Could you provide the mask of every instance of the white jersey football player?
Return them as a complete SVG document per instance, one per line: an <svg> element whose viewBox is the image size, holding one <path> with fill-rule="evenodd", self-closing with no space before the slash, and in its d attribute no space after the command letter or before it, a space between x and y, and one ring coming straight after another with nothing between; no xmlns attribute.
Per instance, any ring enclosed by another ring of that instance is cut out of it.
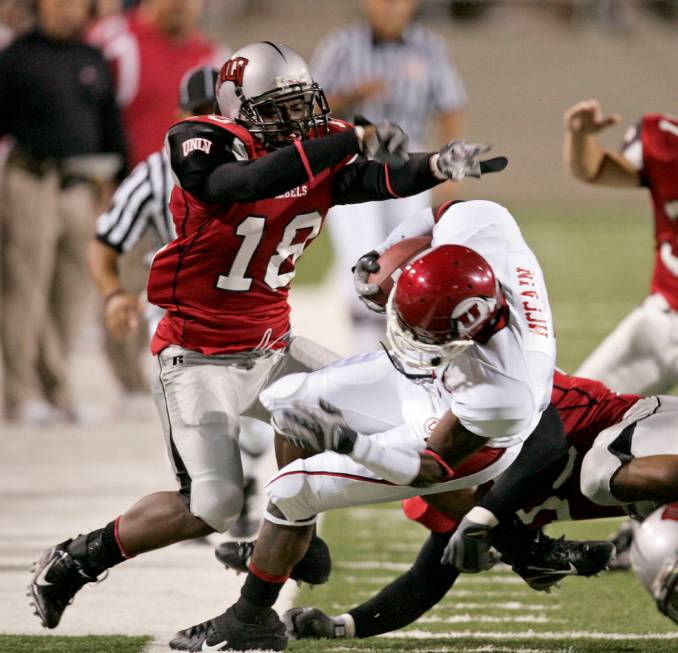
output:
<svg viewBox="0 0 678 653"><path fill-rule="evenodd" d="M198 634L218 631L233 612L266 630L279 590L309 546L317 514L333 508L392 501L414 496L474 486L504 475L462 521L446 555L461 570L478 571L491 565L487 533L507 514L512 515L520 498L545 477L553 481L568 459L563 427L550 403L556 351L550 307L541 269L509 211L494 202L470 201L446 207L436 222L430 209L407 220L383 244L381 251L404 237L432 233L432 247L406 266L390 295L387 312L390 353L367 354L339 361L313 373L289 375L275 382L260 395L261 403L272 413L274 426L286 437L319 453L284 466L266 486L270 501L239 601L224 614L179 633L171 646L196 651ZM520 454L538 441L544 445L526 459ZM502 482L513 480L515 491L501 492ZM513 469L525 469L516 479Z"/></svg>
<svg viewBox="0 0 678 653"><path fill-rule="evenodd" d="M378 249L381 253L403 238L433 233L431 249L412 262L400 277L387 305L387 332L391 356L383 352L359 355L336 363L314 373L287 376L265 391L261 398L284 431L292 427L284 409L303 406L316 409L320 397L341 411L347 424L357 432L371 435L363 441L359 434L350 456L329 452L293 462L268 483L268 496L291 522L307 519L322 511L336 507L393 500L441 491L439 484L411 487L419 472L420 456L440 420L450 411L466 430L484 440L486 458L478 469L470 464L471 476L458 473L444 483L448 490L489 481L510 465L549 404L555 360L555 338L545 282L538 261L525 242L516 223L508 211L494 202L472 201L452 204L439 213L438 222L429 208L402 223ZM435 369L435 381L414 383L408 371ZM404 365L404 375L392 363L393 356ZM456 269L464 270L456 279Z"/></svg>
<svg viewBox="0 0 678 653"><path fill-rule="evenodd" d="M594 136L601 130L620 121L619 116L604 116L597 99L574 104L565 114L565 159L573 175L585 182L602 186L631 187L646 187L651 194L655 225L655 261L649 296L622 321L616 328L589 356L577 371L576 375L599 380L618 392L647 394L666 393L678 382L678 259L678 150L678 118L666 115L644 115L636 126L629 128L620 153L604 149Z"/></svg>

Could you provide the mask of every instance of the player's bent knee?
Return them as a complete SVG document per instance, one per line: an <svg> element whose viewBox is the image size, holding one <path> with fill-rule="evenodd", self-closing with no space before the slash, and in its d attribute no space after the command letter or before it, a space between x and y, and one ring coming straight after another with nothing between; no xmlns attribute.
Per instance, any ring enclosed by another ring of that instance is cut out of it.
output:
<svg viewBox="0 0 678 653"><path fill-rule="evenodd" d="M301 471L302 461L295 461L284 468L266 487L266 494L273 505L285 516L283 520L267 511L265 518L269 521L283 525L307 525L315 521L317 511L310 505L307 499L308 491L306 477Z"/></svg>
<svg viewBox="0 0 678 653"><path fill-rule="evenodd" d="M223 533L228 529L241 512L244 501L243 490L239 485L229 481L219 480L210 480L208 481L194 481L191 490L190 511L193 515L206 523L217 532Z"/></svg>
<svg viewBox="0 0 678 653"><path fill-rule="evenodd" d="M601 505L617 505L621 502L613 495L611 488L611 481L622 464L621 460L609 452L606 446L595 446L585 455L582 465L580 479L581 493L594 503Z"/></svg>

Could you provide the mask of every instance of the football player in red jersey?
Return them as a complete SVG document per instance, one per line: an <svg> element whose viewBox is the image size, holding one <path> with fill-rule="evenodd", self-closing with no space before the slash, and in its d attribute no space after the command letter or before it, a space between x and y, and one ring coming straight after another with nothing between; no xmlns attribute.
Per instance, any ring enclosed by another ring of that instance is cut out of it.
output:
<svg viewBox="0 0 678 653"><path fill-rule="evenodd" d="M676 397L646 397L616 394L599 382L555 372L552 400L562 419L570 446L570 464L546 495L532 497L518 515L533 531L526 530L520 539L506 542L499 531L495 544L515 570L535 589L547 589L569 574L588 575L587 570L572 570L564 556L562 572L543 574L543 567L531 569L530 558L540 557L545 544L538 528L555 520L580 520L624 515L622 504L642 517L653 519L656 506L678 499L678 442L674 428L678 405ZM458 492L404 500L403 507L407 517L424 525L431 533L411 568L367 601L337 617L329 617L316 608L293 608L283 616L290 633L295 638L318 638L369 637L401 628L416 620L443 598L457 579L459 571L442 561L448 541L471 498ZM655 542L651 557L643 549L637 571L646 586L657 585L652 591L662 612L678 622L678 558L675 547L678 543L675 537L663 548ZM592 502L603 498L594 491L607 486L605 505ZM658 585L654 582L666 562L669 570ZM559 555L548 541L549 556ZM647 550L648 542L640 544Z"/></svg>
<svg viewBox="0 0 678 653"><path fill-rule="evenodd" d="M564 147L565 161L574 177L596 186L645 187L649 190L654 212L655 260L649 296L623 320L586 359L575 373L579 375L600 380L618 392L667 393L678 381L678 281L678 183L678 119L673 115L645 114L637 124L628 129L620 153L604 148L598 141L597 134L606 128L622 121L618 115L604 115L600 103L595 99L577 103L564 112L565 134ZM630 564L629 555L632 530L622 527L614 541L620 554L615 563L616 568L627 568Z"/></svg>
<svg viewBox="0 0 678 653"><path fill-rule="evenodd" d="M669 391L678 380L678 340L675 336L678 325L678 183L678 117L649 113L628 130L620 153L604 149L595 136L604 129L622 120L618 115L605 116L597 99L576 103L565 114L565 160L573 175L582 181L599 186L645 187L649 190L653 206L655 226L655 261L649 296L605 339L577 370L577 374L600 380L618 392L661 393Z"/></svg>
<svg viewBox="0 0 678 653"><path fill-rule="evenodd" d="M482 146L451 142L436 153L407 153L405 132L387 123L357 127L331 119L322 89L311 79L306 63L295 51L283 45L263 41L242 48L223 65L216 91L220 114L190 118L170 127L166 143L176 181L170 204L178 237L156 253L148 280L149 301L167 310L151 343L158 362L153 392L164 423L167 447L181 490L148 495L103 528L53 546L41 556L30 588L42 625L53 629L77 591L107 569L135 555L216 531L225 531L239 513L243 501L241 461L238 446L238 417L244 414L266 420L270 417L258 399L260 391L284 374L321 368L336 356L311 341L290 336L287 296L298 257L319 232L324 215L331 206L416 194L445 180L480 175ZM280 648L286 644L283 625L272 611L266 624L239 626L239 631L254 648Z"/></svg>

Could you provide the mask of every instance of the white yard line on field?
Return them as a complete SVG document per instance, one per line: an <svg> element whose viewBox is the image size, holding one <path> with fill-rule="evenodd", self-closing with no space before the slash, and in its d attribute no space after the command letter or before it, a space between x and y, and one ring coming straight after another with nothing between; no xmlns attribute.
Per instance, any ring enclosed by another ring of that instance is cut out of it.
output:
<svg viewBox="0 0 678 653"><path fill-rule="evenodd" d="M582 631L543 632L531 630L526 631L504 632L455 631L435 632L417 630L413 630L382 634L378 637L394 639L416 639L420 640L439 639L461 639L465 638L474 639L501 640L531 639L536 640L558 640L562 639L569 640L583 639L623 641L668 640L673 641L678 640L678 633L625 633Z"/></svg>
<svg viewBox="0 0 678 653"><path fill-rule="evenodd" d="M557 604L551 605L528 603L514 601L510 602L489 602L469 603L455 602L446 604L457 609L468 609L466 610L477 609L518 610L534 611L551 610L561 607Z"/></svg>
<svg viewBox="0 0 678 653"><path fill-rule="evenodd" d="M510 649L510 653L572 653L572 647L552 649L539 648L539 649L524 647L514 648L513 645ZM484 645L484 646L468 648L464 646L463 653L505 653L509 650L505 646ZM452 648L448 647L434 648L425 647L427 648L408 648L406 653L460 653L461 649L456 647ZM340 647L332 647L331 651L353 652L355 651L364 653L365 647L338 646Z"/></svg>
<svg viewBox="0 0 678 653"><path fill-rule="evenodd" d="M542 624L547 623L565 623L565 619L554 619L542 614L530 614L500 617L482 615L461 614L446 617L436 616L436 615L420 617L416 622L420 624L429 623L442 623L446 624L469 623L529 623L533 624L538 623Z"/></svg>

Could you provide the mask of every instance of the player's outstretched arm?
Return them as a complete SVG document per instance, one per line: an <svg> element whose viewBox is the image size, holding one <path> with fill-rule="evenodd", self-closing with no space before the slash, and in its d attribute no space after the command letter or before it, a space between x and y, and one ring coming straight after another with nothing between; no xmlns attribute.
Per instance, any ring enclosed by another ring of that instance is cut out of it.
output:
<svg viewBox="0 0 678 653"><path fill-rule="evenodd" d="M450 534L431 533L423 545L412 567L369 599L340 616L328 617L316 609L304 608L293 608L286 613L284 618L294 638L299 639L324 637L329 638L352 637L365 638L400 629L415 621L443 598L453 585L459 574L458 570L439 563Z"/></svg>
<svg viewBox="0 0 678 653"><path fill-rule="evenodd" d="M619 123L621 119L619 115L604 116L600 103L596 100L578 102L564 113L564 126L565 130L563 148L565 165L576 178L591 184L611 186L640 186L640 175L621 154L604 148L597 139L596 135L609 126Z"/></svg>
<svg viewBox="0 0 678 653"><path fill-rule="evenodd" d="M487 439L476 435L467 430L451 412L442 418L429 439L429 447L420 453L413 450L384 445L374 438L358 433L349 426L338 409L321 399L317 408L299 404L274 412L273 421L277 431L298 445L317 451L331 450L346 455L372 471L380 477L394 484L422 487L444 482L454 478L453 466L460 464L486 443Z"/></svg>
<svg viewBox="0 0 678 653"><path fill-rule="evenodd" d="M504 156L481 161L479 157L490 149L487 145L472 143L457 140L446 144L437 153L411 153L408 160L397 168L392 165L381 165L374 162L357 162L342 169L335 177L332 200L332 204L349 204L411 196L429 189L447 180L458 181L468 176L477 177L490 172L498 172L504 169L509 162Z"/></svg>
<svg viewBox="0 0 678 653"><path fill-rule="evenodd" d="M407 137L401 128L386 123L353 128L322 138L299 141L252 160L246 160L243 145L234 134L216 127L199 123L184 122L173 126L167 134L173 170L183 188L202 200L217 203L256 201L276 196L311 180L314 176L347 158L359 154L375 160L397 164L407 156L406 147Z"/></svg>

